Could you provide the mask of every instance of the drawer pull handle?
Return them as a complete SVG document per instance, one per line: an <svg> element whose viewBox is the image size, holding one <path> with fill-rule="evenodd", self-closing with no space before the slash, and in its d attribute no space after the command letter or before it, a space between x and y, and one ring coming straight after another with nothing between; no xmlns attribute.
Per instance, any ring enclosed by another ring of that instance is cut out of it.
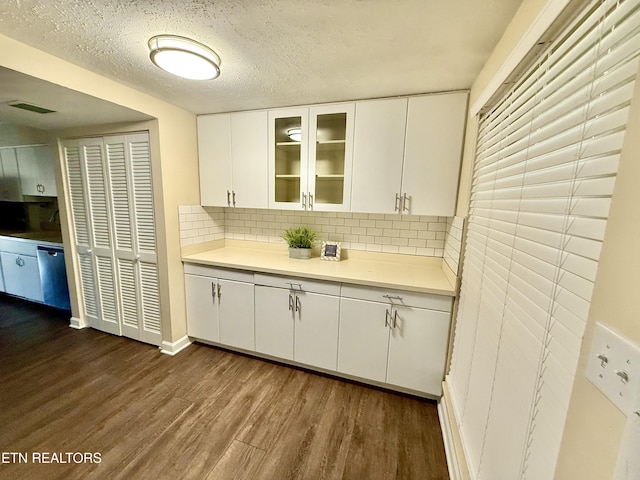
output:
<svg viewBox="0 0 640 480"><path fill-rule="evenodd" d="M387 295L383 295L383 298L385 298L391 301L396 300L397 300L401 302L403 301L402 297L398 296Z"/></svg>

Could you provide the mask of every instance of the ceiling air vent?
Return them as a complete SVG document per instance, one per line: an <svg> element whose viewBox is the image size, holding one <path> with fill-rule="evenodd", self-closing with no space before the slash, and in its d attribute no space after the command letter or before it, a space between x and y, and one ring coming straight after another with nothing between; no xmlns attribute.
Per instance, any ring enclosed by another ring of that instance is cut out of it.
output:
<svg viewBox="0 0 640 480"><path fill-rule="evenodd" d="M32 104L22 101L13 101L8 103L8 105L17 108L41 114L54 113L56 112L50 109Z"/></svg>

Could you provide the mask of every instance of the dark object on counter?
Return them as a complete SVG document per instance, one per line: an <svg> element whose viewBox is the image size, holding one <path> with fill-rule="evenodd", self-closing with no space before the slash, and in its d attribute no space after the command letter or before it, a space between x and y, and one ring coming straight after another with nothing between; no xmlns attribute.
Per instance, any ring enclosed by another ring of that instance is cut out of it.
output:
<svg viewBox="0 0 640 480"><path fill-rule="evenodd" d="M64 251L59 248L43 246L38 246L37 251L38 263L45 304L61 309L71 310L67 278L64 260Z"/></svg>

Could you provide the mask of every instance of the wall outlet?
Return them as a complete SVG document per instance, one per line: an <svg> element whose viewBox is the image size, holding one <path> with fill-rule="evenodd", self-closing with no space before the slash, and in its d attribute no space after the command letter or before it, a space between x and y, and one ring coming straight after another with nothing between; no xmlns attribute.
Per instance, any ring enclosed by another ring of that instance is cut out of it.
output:
<svg viewBox="0 0 640 480"><path fill-rule="evenodd" d="M586 371L587 378L597 387L627 416L631 413L634 407L633 402L640 383L640 347L620 335L604 325L598 322L595 329L592 347Z"/></svg>

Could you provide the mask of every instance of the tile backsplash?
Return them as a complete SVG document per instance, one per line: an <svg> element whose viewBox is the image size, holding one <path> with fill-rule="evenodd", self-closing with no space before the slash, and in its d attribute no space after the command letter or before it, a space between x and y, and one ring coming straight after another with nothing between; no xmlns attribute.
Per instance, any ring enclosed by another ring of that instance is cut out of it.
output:
<svg viewBox="0 0 640 480"><path fill-rule="evenodd" d="M462 245L462 241L464 222L464 217L449 217L447 220L447 232L444 250L444 260L456 275L459 273L459 264Z"/></svg>
<svg viewBox="0 0 640 480"><path fill-rule="evenodd" d="M192 206L180 206L179 211L181 246L187 246L224 238L275 243L284 243L279 234L286 228L302 225L306 225L318 231L320 240L340 241L346 249L427 256L443 257L449 218L411 215L398 215L322 212L306 212L282 210L248 209Z"/></svg>

